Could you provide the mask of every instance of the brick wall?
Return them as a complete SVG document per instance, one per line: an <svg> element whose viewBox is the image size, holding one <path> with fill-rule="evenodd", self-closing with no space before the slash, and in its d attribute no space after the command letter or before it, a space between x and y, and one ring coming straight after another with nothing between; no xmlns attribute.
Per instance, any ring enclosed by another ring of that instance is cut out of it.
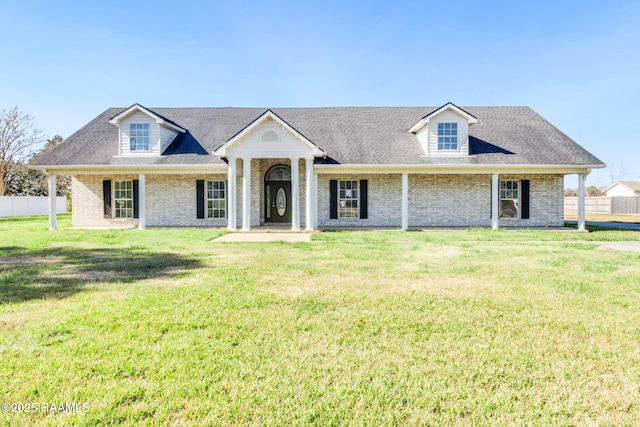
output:
<svg viewBox="0 0 640 427"><path fill-rule="evenodd" d="M490 226L491 181L491 175L410 175L408 196L409 204L409 226Z"/></svg>
<svg viewBox="0 0 640 427"><path fill-rule="evenodd" d="M147 226L191 226L226 227L228 223L226 218L207 218L197 219L196 180L213 181L227 181L227 174L189 174L179 175L159 174L157 175L146 175L146 218ZM207 189L205 184L205 198ZM206 203L205 205L205 217L206 217Z"/></svg>
<svg viewBox="0 0 640 427"><path fill-rule="evenodd" d="M499 223L501 227L520 226L542 227L547 226L559 227L564 225L564 179L563 175L501 175L500 180L530 180L530 220L501 218Z"/></svg>
<svg viewBox="0 0 640 427"><path fill-rule="evenodd" d="M193 174L175 175L163 174L153 175L148 173L145 177L146 189L146 220L147 226L192 226L223 227L227 225L227 219L196 219L196 180L227 180L227 174L203 174L197 175ZM78 227L134 227L138 225L138 219L126 219L104 218L103 211L103 180L131 180L138 179L138 175L82 175L74 176L72 180L72 188L73 196L72 225ZM112 205L114 200L114 188L112 184Z"/></svg>
<svg viewBox="0 0 640 427"><path fill-rule="evenodd" d="M318 192L319 226L324 227L390 226L401 227L401 174L377 175L323 175L318 176ZM432 226L476 226L489 227L491 223L491 175L433 175L409 174L409 227ZM518 180L527 179L531 181L530 194L530 219L500 219L500 226L531 226L563 226L563 175L500 175L501 180ZM329 183L330 179L343 180L368 179L368 219L341 218L333 220L329 218Z"/></svg>
<svg viewBox="0 0 640 427"><path fill-rule="evenodd" d="M323 227L348 227L385 226L400 227L401 223L401 175L397 174L346 175L318 174L318 226ZM368 180L368 219L346 218L330 219L329 201L329 183L331 179L342 180Z"/></svg>
<svg viewBox="0 0 640 427"><path fill-rule="evenodd" d="M344 175L330 174L318 174L318 225L322 227L345 227L380 226L401 227L401 174ZM491 196L491 175L431 175L409 174L409 226L490 226ZM193 226L226 227L228 219L196 219L196 180L227 180L227 174L159 175L147 174L146 179L146 217L148 226ZM563 226L563 175L500 175L501 180L530 180L530 219L500 219L500 226ZM138 175L78 175L72 179L73 197L72 225L80 227L137 227L138 219L103 219L102 180L107 179L137 179ZM329 183L330 179L343 180L368 180L368 219L351 218L329 219ZM264 225L264 175L270 167L276 164L290 165L289 159L264 159L252 161L252 175L251 226ZM299 164L300 176L300 213L301 227L305 227L306 191L305 165L302 159ZM242 228L242 179L237 179L237 225Z"/></svg>

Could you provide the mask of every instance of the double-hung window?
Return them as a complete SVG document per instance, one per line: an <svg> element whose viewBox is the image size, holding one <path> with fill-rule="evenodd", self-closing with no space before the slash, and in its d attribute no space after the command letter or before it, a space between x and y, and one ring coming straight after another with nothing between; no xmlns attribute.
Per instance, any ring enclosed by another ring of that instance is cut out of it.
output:
<svg viewBox="0 0 640 427"><path fill-rule="evenodd" d="M115 218L133 218L133 183L130 179L129 181L115 181L115 192L114 196L115 206Z"/></svg>
<svg viewBox="0 0 640 427"><path fill-rule="evenodd" d="M519 181L511 180L507 180L505 181L500 181L500 205L499 203L500 210L499 214L500 218L518 218L519 202Z"/></svg>
<svg viewBox="0 0 640 427"><path fill-rule="evenodd" d="M339 181L339 218L358 218L358 181L354 180L352 181Z"/></svg>
<svg viewBox="0 0 640 427"><path fill-rule="evenodd" d="M130 131L129 135L130 139L130 151L149 151L150 147L149 128L149 124L131 123L130 126Z"/></svg>
<svg viewBox="0 0 640 427"><path fill-rule="evenodd" d="M207 218L226 218L226 181L207 181L206 205L207 207Z"/></svg>
<svg viewBox="0 0 640 427"><path fill-rule="evenodd" d="M452 123L447 122L443 123L438 123L438 150L458 150L457 131L457 123Z"/></svg>

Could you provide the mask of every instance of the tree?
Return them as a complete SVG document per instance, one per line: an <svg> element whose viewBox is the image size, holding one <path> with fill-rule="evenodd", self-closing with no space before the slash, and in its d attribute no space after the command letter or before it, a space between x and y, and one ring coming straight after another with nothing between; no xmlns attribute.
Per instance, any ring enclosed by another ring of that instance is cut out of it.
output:
<svg viewBox="0 0 640 427"><path fill-rule="evenodd" d="M630 171L630 167L622 163L618 164L610 163L606 169L607 176L602 180L598 183L604 188L608 187L616 182L620 181L624 181L628 175Z"/></svg>
<svg viewBox="0 0 640 427"><path fill-rule="evenodd" d="M0 196L7 194L8 184L12 179L12 175L19 167L20 163L32 155L34 148L42 142L42 133L38 130L33 128L33 118L29 115L21 112L16 105L8 110L4 110L0 111Z"/></svg>
<svg viewBox="0 0 640 427"><path fill-rule="evenodd" d="M565 188L564 195L566 197L577 197L577 195L578 195L576 190L572 188L567 188L566 190Z"/></svg>
<svg viewBox="0 0 640 427"><path fill-rule="evenodd" d="M589 197L598 197L603 196L603 192L598 188L592 185L588 186L585 190L585 195Z"/></svg>
<svg viewBox="0 0 640 427"><path fill-rule="evenodd" d="M48 176L39 169L31 169L28 165L40 156L49 151L64 140L61 136L57 135L50 139L40 151L32 155L28 162L20 161L16 162L7 184L7 193L14 195L48 196ZM66 196L70 194L71 188L71 178L68 176L62 176L58 175L56 178L56 195L61 196Z"/></svg>

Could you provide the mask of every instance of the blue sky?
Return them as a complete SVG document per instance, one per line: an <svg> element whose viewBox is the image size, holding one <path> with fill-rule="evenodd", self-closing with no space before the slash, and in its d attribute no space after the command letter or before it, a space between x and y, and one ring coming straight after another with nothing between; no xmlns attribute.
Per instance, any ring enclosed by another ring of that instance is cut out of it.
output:
<svg viewBox="0 0 640 427"><path fill-rule="evenodd" d="M67 137L108 107L126 107L136 102L149 107L196 107L241 106L274 107L352 106L438 106L450 101L461 106L484 105L528 105L616 170L624 166L629 170L626 180L640 177L640 138L634 127L637 121L636 100L640 98L640 3L636 1L403 1L273 1L269 2L165 1L120 1L98 2L9 0L0 3L0 38L2 42L0 74L0 110L15 106L35 117L37 127L47 134ZM611 171L593 171L587 184L605 184ZM575 179L568 179L567 186L577 186Z"/></svg>

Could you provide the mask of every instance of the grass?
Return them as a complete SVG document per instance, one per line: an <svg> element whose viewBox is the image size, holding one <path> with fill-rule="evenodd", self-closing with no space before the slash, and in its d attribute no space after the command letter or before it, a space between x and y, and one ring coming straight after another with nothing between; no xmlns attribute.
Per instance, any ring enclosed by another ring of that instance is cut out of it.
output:
<svg viewBox="0 0 640 427"><path fill-rule="evenodd" d="M391 231L316 233L311 243L220 243L212 240L222 232L210 229L92 230L47 231L46 218L0 221L0 378L5 403L87 403L87 412L0 412L0 424L61 425L338 425L636 425L640 423L640 254L598 250L599 242L639 239L633 232L609 231L589 233L485 230L409 232ZM62 217L59 226L68 228L70 219Z"/></svg>
<svg viewBox="0 0 640 427"><path fill-rule="evenodd" d="M635 223L640 223L640 214L601 214L589 212L585 212L585 221L606 222L612 222ZM577 220L578 213L574 211L566 211L563 219L570 220Z"/></svg>

